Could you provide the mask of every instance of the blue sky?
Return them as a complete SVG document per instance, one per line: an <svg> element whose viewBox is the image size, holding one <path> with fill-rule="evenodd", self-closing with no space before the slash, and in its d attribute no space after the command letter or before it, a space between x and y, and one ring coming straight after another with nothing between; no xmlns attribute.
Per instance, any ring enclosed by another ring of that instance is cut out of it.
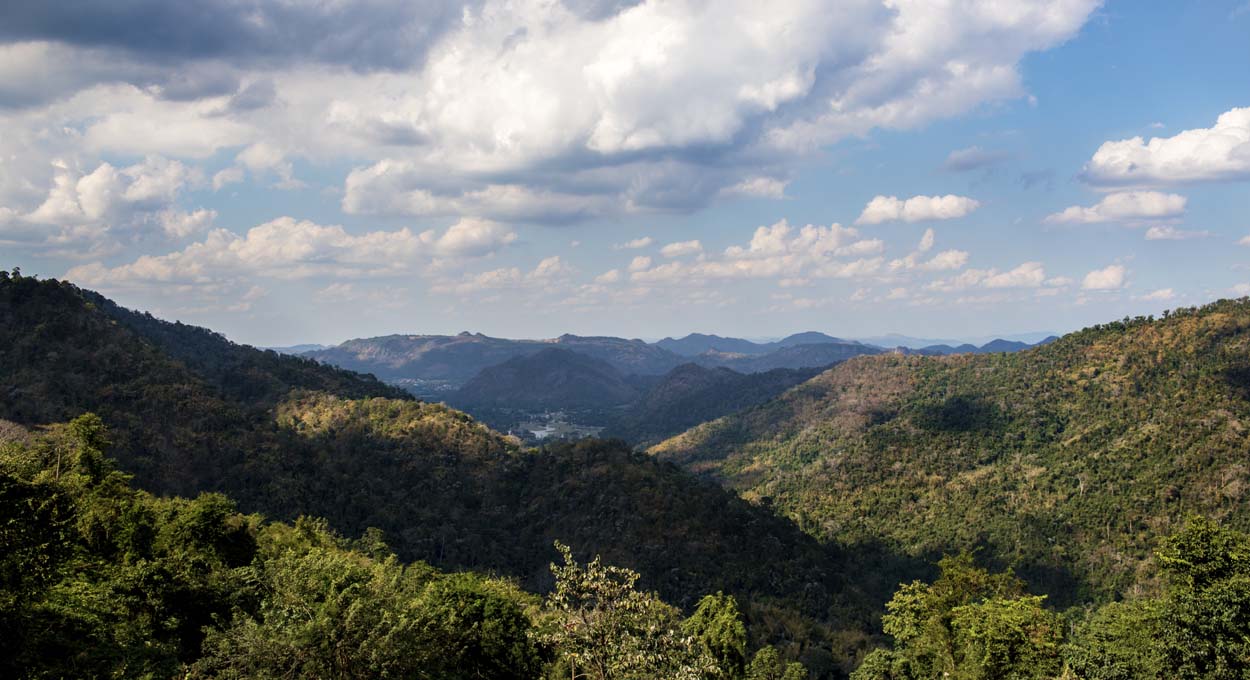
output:
<svg viewBox="0 0 1250 680"><path fill-rule="evenodd" d="M652 338L698 331L758 337L812 329L852 338L893 332L932 337L969 337L1076 327L1250 292L1250 5L1244 2L922 2L918 0L772 3L611 1L321 4L251 2L168 5L153 1L115 10L110 3L0 8L0 266L71 280L158 315L212 327L239 341L268 345L337 341L376 334L475 331L510 337L547 337L566 332Z"/></svg>

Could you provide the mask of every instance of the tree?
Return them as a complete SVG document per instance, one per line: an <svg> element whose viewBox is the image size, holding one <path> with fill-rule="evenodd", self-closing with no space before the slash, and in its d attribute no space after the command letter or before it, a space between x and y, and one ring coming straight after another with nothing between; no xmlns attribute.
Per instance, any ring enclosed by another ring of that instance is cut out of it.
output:
<svg viewBox="0 0 1250 680"><path fill-rule="evenodd" d="M744 673L747 659L746 655L747 633L735 598L722 592L702 597L693 615L682 624L682 629L696 640L706 654L714 660L723 678L740 678Z"/></svg>
<svg viewBox="0 0 1250 680"><path fill-rule="evenodd" d="M583 567L575 561L568 546L556 542L555 547L564 560L562 565L550 565L556 582L544 605L550 624L542 640L554 648L561 662L568 665L568 677L573 679L618 680L662 677L674 680L697 680L716 671L716 664L695 638L682 631L678 611L654 595L634 589L640 574L628 569L603 565L598 557Z"/></svg>
<svg viewBox="0 0 1250 680"><path fill-rule="evenodd" d="M1162 603L1159 641L1169 677L1183 679L1230 680L1250 676L1250 536L1221 526L1208 519L1195 517L1178 533L1164 540L1155 556L1169 582L1169 590Z"/></svg>
<svg viewBox="0 0 1250 680"><path fill-rule="evenodd" d="M747 667L745 676L746 680L805 680L809 677L807 670L802 663L797 662L783 663L775 647L767 646L757 651L751 662Z"/></svg>
<svg viewBox="0 0 1250 680"><path fill-rule="evenodd" d="M901 680L913 678L945 677L966 680L1050 678L1059 671L1062 630L1058 617L1043 607L1044 596L1025 596L1022 582L1009 572L993 574L976 566L970 553L941 559L939 579L928 585L919 581L902 585L887 605L888 613L883 618L884 631L894 638L895 648L871 653L852 676L857 680Z"/></svg>

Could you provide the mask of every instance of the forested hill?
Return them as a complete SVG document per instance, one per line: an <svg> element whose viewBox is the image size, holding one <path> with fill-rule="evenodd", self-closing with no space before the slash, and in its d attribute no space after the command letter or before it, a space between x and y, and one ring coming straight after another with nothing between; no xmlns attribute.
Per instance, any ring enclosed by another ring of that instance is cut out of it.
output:
<svg viewBox="0 0 1250 680"><path fill-rule="evenodd" d="M875 550L852 556L803 534L793 523L677 468L633 452L621 443L595 443L528 451L451 408L405 398L373 380L302 360L236 346L211 333L132 314L68 284L5 275L0 283L0 418L34 428L96 411L109 428L109 451L140 488L164 495L192 496L204 491L227 492L244 512L261 512L281 521L314 514L350 538L379 527L401 559L424 559L438 567L479 570L513 577L535 592L549 587L553 539L566 541L578 555L601 553L607 562L640 570L644 587L683 607L692 607L701 595L723 590L739 597L754 640L780 642L785 654L808 661L817 673L829 673L867 641L873 613L897 582L887 567L909 566ZM851 577L866 567L871 578Z"/></svg>
<svg viewBox="0 0 1250 680"><path fill-rule="evenodd" d="M366 376L324 366L310 360L237 345L206 329L154 319L149 315L126 310L99 295L60 281L1 274L0 282L0 417L26 424L65 421L89 409L99 413L108 422L124 456L122 463L145 487L164 493L192 493L207 486L219 485L231 467L242 464L245 434L269 427L266 413L296 389L315 390L345 397L376 396L409 400L405 393Z"/></svg>
<svg viewBox="0 0 1250 680"><path fill-rule="evenodd" d="M748 498L766 500L813 535L850 542L882 540L909 555L933 555L962 548L982 548L982 557L1015 568L1058 602L1126 591L1150 578L1147 556L1157 537L1170 532L1187 513L1204 513L1243 528L1250 522L1250 302L1242 299L1175 311L1159 319L1137 318L1088 328L1041 347L1017 353L931 357L888 355L852 359L758 407L699 426L651 449L657 457L715 477Z"/></svg>

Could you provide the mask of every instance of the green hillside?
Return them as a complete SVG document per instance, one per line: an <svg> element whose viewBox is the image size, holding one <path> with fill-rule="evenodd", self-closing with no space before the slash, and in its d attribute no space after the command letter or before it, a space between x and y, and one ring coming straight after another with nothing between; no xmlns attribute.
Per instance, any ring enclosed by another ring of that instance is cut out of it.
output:
<svg viewBox="0 0 1250 680"><path fill-rule="evenodd" d="M1244 529L1250 525L1247 501L1250 490L1250 302L1241 299L1173 312L1160 319L1128 319L1072 333L1049 345L1018 353L937 357L887 355L852 359L758 407L699 426L652 448L654 456L716 478L745 497L771 505L816 537L848 543L880 541L906 555L934 557L962 549L979 549L982 560L1015 570L1058 604L1128 592L1153 582L1148 553L1156 538L1169 533L1188 512L1203 513Z"/></svg>
<svg viewBox="0 0 1250 680"><path fill-rule="evenodd" d="M712 368L688 362L668 373L627 408L614 416L602 436L620 438L639 445L650 445L699 424L765 401L818 373L820 369L775 369L759 373L742 374L724 367Z"/></svg>
<svg viewBox="0 0 1250 680"><path fill-rule="evenodd" d="M109 433L95 414L85 414L66 424L50 425L34 433L0 420L0 673L9 678L422 678L445 680L531 680L579 677L637 679L660 677L685 679L754 677L770 680L808 676L800 664L783 667L773 646L751 651L737 601L721 592L700 598L690 617L637 586L638 573L594 561L582 566L563 544L550 545L552 590L544 599L524 592L511 582L470 573L443 573L423 563L400 563L376 531L350 541L331 530L323 520L302 517L291 526L240 513L226 496L206 493L193 499L155 497L132 489L107 456Z"/></svg>
<svg viewBox="0 0 1250 680"><path fill-rule="evenodd" d="M739 597L755 644L775 641L790 658L802 658L821 674L843 666L863 647L877 607L894 586L895 559L874 548L853 555L804 535L793 523L677 468L631 451L622 442L592 442L528 451L458 411L402 396L374 380L308 361L235 345L210 332L129 313L68 284L7 276L0 281L0 417L30 428L68 420L89 411L99 413L110 432L112 456L138 487L155 494L192 497L204 492L226 492L244 512L260 512L282 522L313 514L350 539L377 527L401 560L423 560L443 569L469 569L512 577L534 593L551 588L552 541L563 540L579 555L601 554L607 562L640 571L642 586L687 610L703 595L721 590ZM184 336L195 352L176 349ZM854 576L867 565L869 578Z"/></svg>

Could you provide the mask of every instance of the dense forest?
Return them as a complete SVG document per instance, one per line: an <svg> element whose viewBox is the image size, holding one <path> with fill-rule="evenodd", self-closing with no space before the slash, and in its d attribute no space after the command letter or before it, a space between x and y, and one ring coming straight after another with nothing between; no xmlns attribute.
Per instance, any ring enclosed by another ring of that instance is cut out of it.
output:
<svg viewBox="0 0 1250 680"><path fill-rule="evenodd" d="M1157 575L1149 554L1156 538L1174 531L1190 513L1201 513L1246 530L1250 472L1245 457L1250 441L1250 301L1239 300L1174 311L1159 319L1128 319L1075 332L1047 345L1013 354L862 357L843 363L766 404L700 426L651 449L656 456L717 479L750 499L769 504L814 536L846 542L882 541L903 554L934 559L945 553L974 549L999 568L1010 567L1061 605L1119 597L1151 586Z"/></svg>
<svg viewBox="0 0 1250 680"><path fill-rule="evenodd" d="M1244 500L1245 417L1250 417L1250 302L1234 301L1094 327L1020 354L861 357L643 452L609 439L527 448L444 405L421 402L368 376L235 344L210 331L137 314L69 284L0 272L0 673L13 677L162 677L695 678L913 680L924 678L1243 678L1250 667L1250 546ZM688 393L709 395L746 386L701 369ZM775 394L793 373L750 378Z"/></svg>
<svg viewBox="0 0 1250 680"><path fill-rule="evenodd" d="M689 617L637 585L638 573L594 561L582 566L562 543L551 548L553 586L545 598L526 593L510 581L468 573L445 573L422 563L400 563L377 530L350 541L333 531L324 520L303 517L288 525L240 513L226 496L207 493L191 499L157 497L133 489L105 453L109 434L98 416L87 414L35 434L9 424L0 429L0 671L11 678L176 677L466 678L741 678L787 680L808 675L798 663L784 664L771 646L748 655L746 631L735 599L718 592L700 599Z"/></svg>
<svg viewBox="0 0 1250 680"><path fill-rule="evenodd" d="M579 554L601 554L606 562L639 571L642 586L688 612L705 593L723 591L738 598L755 647L776 643L784 659L801 659L820 674L847 668L870 641L875 611L899 577L917 573L917 566L870 547L853 556L801 533L789 520L617 442L585 442L529 450L445 406L419 402L376 381L307 360L235 345L208 331L129 312L71 284L5 275L0 282L0 418L31 427L69 420L87 411L98 413L112 434L111 454L139 488L156 494L193 497L203 492L225 492L243 510L290 522L305 514L324 518L336 531L354 539L371 527L381 530L400 560L423 560L443 569L482 571L507 576L535 593L551 588L551 543L561 539ZM197 349L187 361L166 350L182 336Z"/></svg>

